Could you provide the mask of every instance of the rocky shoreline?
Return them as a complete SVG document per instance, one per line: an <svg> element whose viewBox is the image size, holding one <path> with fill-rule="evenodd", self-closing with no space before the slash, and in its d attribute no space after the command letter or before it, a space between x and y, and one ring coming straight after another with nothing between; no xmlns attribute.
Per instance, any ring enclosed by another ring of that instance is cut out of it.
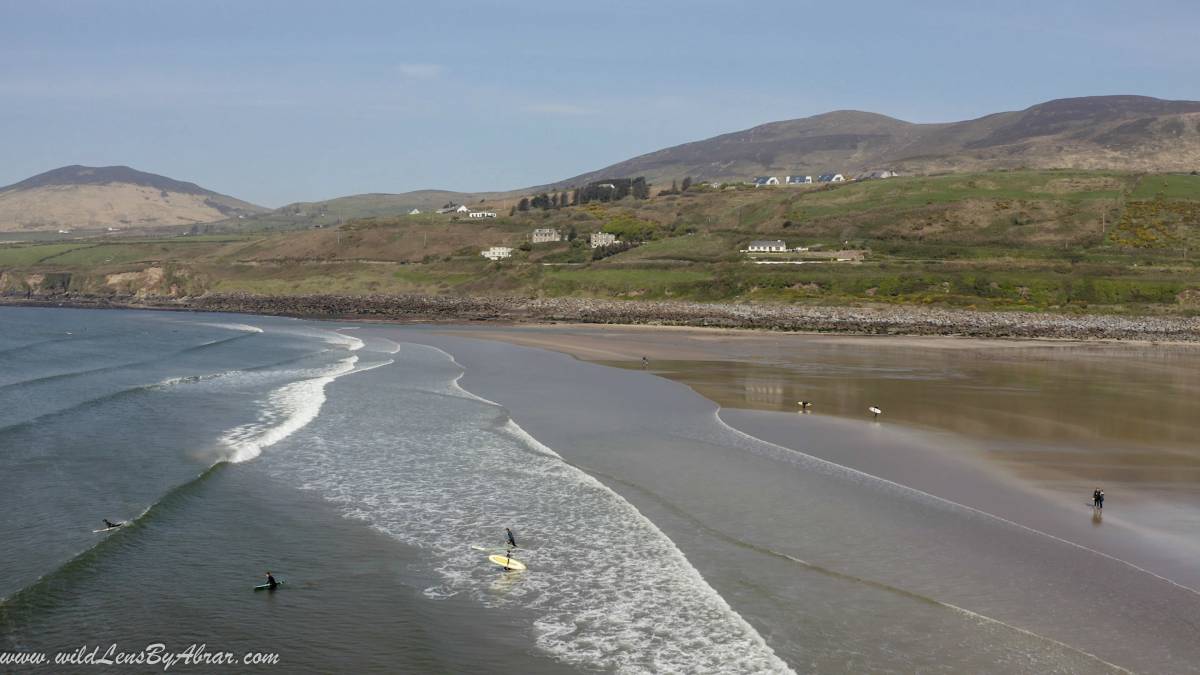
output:
<svg viewBox="0 0 1200 675"><path fill-rule="evenodd" d="M248 294L215 294L178 298L159 296L95 296L74 294L34 295L0 295L0 304L242 313L313 318L432 323L465 322L546 323L579 323L708 327L878 335L929 335L998 338L1024 338L1200 342L1200 318L1182 317L1091 315L980 311L906 306L847 307L794 305L631 301L569 298L476 297L412 295L328 296L264 296Z"/></svg>

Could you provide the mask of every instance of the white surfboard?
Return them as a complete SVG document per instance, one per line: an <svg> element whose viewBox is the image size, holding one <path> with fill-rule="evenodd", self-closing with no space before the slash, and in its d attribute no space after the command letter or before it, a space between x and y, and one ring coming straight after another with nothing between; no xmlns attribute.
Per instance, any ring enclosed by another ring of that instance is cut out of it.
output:
<svg viewBox="0 0 1200 675"><path fill-rule="evenodd" d="M108 532L123 527L126 523L122 523L110 528L105 528L101 529L93 530L93 533L97 533Z"/></svg>
<svg viewBox="0 0 1200 675"><path fill-rule="evenodd" d="M878 415L882 413L882 411L879 407L872 406L868 408L869 412L874 413L872 414Z"/></svg>

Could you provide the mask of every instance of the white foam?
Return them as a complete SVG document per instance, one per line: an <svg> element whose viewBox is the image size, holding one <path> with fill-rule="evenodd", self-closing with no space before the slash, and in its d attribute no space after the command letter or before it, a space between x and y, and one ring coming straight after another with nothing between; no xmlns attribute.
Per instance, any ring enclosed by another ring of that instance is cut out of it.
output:
<svg viewBox="0 0 1200 675"><path fill-rule="evenodd" d="M262 328L242 323L200 323L199 325L230 330L252 333L260 333L264 332Z"/></svg>
<svg viewBox="0 0 1200 675"><path fill-rule="evenodd" d="M303 440L272 456L272 466L285 470L288 478L340 505L342 512L402 542L424 549L441 581L424 592L432 600L463 594L487 606L512 608L511 620L529 620L537 647L567 665L620 672L791 672L761 636L713 590L670 539L622 497L586 473L570 465L504 415L497 425L496 405L460 388L455 374L441 369L452 357L430 347L406 344L403 354L415 366L397 370L398 391L386 401L366 397L328 411ZM472 545L502 542L504 525L513 525L523 549L515 556L529 564L529 571L515 576L492 567ZM431 364L431 356L439 352L445 361ZM391 414L399 406L405 415Z"/></svg>
<svg viewBox="0 0 1200 675"><path fill-rule="evenodd" d="M325 402L325 387L339 377L354 371L358 356L352 356L338 362L335 366L322 375L289 383L271 392L260 414L257 422L236 427L228 431L220 440L231 451L226 460L232 463L239 463L258 457L263 449L276 443L303 428L316 418Z"/></svg>

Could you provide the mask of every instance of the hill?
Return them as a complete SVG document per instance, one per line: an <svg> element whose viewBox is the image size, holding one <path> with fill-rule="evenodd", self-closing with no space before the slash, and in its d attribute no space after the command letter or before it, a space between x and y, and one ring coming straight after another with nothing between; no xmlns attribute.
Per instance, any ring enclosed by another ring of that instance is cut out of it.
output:
<svg viewBox="0 0 1200 675"><path fill-rule="evenodd" d="M292 203L269 212L240 218L231 218L199 228L206 233L270 231L279 231L332 226L356 219L407 214L414 209L427 214L449 203L475 205L482 200L502 198L502 193L467 193L444 190L419 190L399 194L373 193L347 196L321 201Z"/></svg>
<svg viewBox="0 0 1200 675"><path fill-rule="evenodd" d="M262 213L267 209L200 187L196 184L136 170L125 166L91 167L73 165L46 172L0 189L0 232L75 230L133 229L169 225L188 225Z"/></svg>
<svg viewBox="0 0 1200 675"><path fill-rule="evenodd" d="M336 228L112 241L79 241L0 246L0 293L146 294L180 296L245 292L275 296L427 293L460 296L565 297L839 305L917 304L1002 309L1196 314L1200 301L1200 176L1044 169L923 176L802 187L694 186L684 193L510 213L489 202L479 205L501 213L497 218L475 220L450 214L376 217L347 222ZM641 245L592 251L587 234L604 231ZM783 240L791 253L753 256L741 252L753 240ZM531 230L553 227L575 239L530 246ZM479 256L489 246L514 246L513 258L493 263Z"/></svg>
<svg viewBox="0 0 1200 675"><path fill-rule="evenodd" d="M800 119L768 123L753 128L659 150L552 184L557 188L580 185L603 178L643 175L660 185L689 175L702 180L746 180L755 175L817 175L833 171L851 175L875 169L892 169L908 174L920 174L1026 168L1063 168L1155 172L1188 171L1200 168L1200 101L1172 101L1140 96L1102 96L1054 100L1019 111L998 113L967 121L933 124L916 124L869 112L838 111Z"/></svg>

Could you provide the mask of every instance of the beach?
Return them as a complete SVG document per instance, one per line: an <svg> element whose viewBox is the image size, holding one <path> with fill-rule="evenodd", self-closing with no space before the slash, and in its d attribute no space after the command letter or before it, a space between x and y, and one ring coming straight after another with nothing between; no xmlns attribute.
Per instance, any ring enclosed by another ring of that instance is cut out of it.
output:
<svg viewBox="0 0 1200 675"><path fill-rule="evenodd" d="M586 326L403 326L240 315L6 308L0 356L10 364L0 442L23 451L0 456L5 474L24 476L0 505L16 516L0 563L0 649L56 651L87 642L207 644L242 651L276 651L292 670L510 672L1195 672L1200 605L1194 540L1183 535L1193 514L1185 463L1173 485L1149 469L1163 455L1188 460L1172 440L1194 423L1185 412L1167 408L1141 436L1144 476L1104 484L1113 501L1102 518L1083 502L1091 490L1077 462L1042 480L1026 454L1084 425L1072 410L1053 425L1035 415L1025 425L986 424L989 390L1005 386L1028 418L1053 376L1019 390L1009 381L1051 367L1087 380L1063 385L1085 392L1115 378L1161 399L1171 395L1145 387L1195 358L1182 346L1116 367L1110 351L1152 346L883 338ZM503 544L504 527L514 530L526 572L505 572L485 558ZM946 407L944 419L979 418L967 427L937 426L905 398ZM83 525L102 513L132 523L110 536ZM288 583L270 596L249 591L267 568ZM786 400L814 390L815 413L799 415ZM878 423L862 413L867 400L885 409ZM1060 442L1056 454L1082 450Z"/></svg>

